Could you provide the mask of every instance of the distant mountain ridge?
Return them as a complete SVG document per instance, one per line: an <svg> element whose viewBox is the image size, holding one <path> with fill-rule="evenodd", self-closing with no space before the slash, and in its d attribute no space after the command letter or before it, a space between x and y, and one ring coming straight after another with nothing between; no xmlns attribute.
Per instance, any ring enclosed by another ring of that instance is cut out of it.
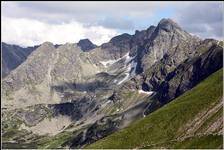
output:
<svg viewBox="0 0 224 150"><path fill-rule="evenodd" d="M14 69L23 62L24 62L30 53L31 53L39 46L36 46L24 48L17 45L13 45L2 42L1 44L2 46L2 77L4 77L10 73L10 71Z"/></svg>
<svg viewBox="0 0 224 150"><path fill-rule="evenodd" d="M11 70L13 70L18 66L25 61L28 56L36 49L41 45L39 45L26 47L22 47L18 45L12 44L8 44L4 42L1 43L2 47L2 59L3 57L2 64L2 76L3 78L9 74ZM78 46L80 46L81 50L85 51L89 51L97 47L96 45L92 43L89 39L83 39L78 42ZM56 48L57 48L62 45L60 44L56 44L55 47Z"/></svg>

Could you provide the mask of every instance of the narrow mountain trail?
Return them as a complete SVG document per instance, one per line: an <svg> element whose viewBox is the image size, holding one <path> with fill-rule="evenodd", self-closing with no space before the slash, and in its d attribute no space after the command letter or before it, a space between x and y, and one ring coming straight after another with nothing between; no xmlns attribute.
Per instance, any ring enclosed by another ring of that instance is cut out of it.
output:
<svg viewBox="0 0 224 150"><path fill-rule="evenodd" d="M195 119L191 121L185 125L184 129L180 129L184 131L182 135L177 138L177 140L181 141L189 137L190 137L196 133L198 129L202 126L205 121L216 113L223 107L223 103L221 102L220 102L214 106L213 107L213 108L208 109L196 115ZM199 132L198 134L200 134Z"/></svg>

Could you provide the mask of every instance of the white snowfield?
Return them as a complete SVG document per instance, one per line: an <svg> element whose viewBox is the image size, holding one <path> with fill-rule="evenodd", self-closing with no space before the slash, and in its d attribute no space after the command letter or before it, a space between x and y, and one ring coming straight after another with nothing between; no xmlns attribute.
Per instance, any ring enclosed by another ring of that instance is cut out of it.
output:
<svg viewBox="0 0 224 150"><path fill-rule="evenodd" d="M99 62L105 66L103 67L106 67L107 69L108 65L111 65L118 61L119 60L109 60L107 61L101 61Z"/></svg>
<svg viewBox="0 0 224 150"><path fill-rule="evenodd" d="M132 68L132 63L130 63L127 67L125 71L125 76L119 83L118 81L118 85L119 85L125 81L128 80L129 76L130 78L130 72Z"/></svg>
<svg viewBox="0 0 224 150"><path fill-rule="evenodd" d="M153 93L153 91L148 91L138 90L138 92L143 94L152 95Z"/></svg>
<svg viewBox="0 0 224 150"><path fill-rule="evenodd" d="M123 59L125 59L124 63L125 63L126 70L124 71L125 77L116 84L119 85L128 80L130 77L135 75L135 71L136 69L137 63L132 60L136 57L134 56L135 57L130 57L129 54L129 52L127 53L122 57L118 59L105 61L100 61L100 63L104 65L105 69L106 68ZM113 82L115 83L118 81L116 80Z"/></svg>
<svg viewBox="0 0 224 150"><path fill-rule="evenodd" d="M126 60L125 58L125 63L127 67L125 71L125 75L127 75L117 84L119 85L124 82L128 80L130 76L131 77L135 75L135 71L136 69L137 63L132 60L136 57L134 56L135 57L130 57L128 52L125 56Z"/></svg>
<svg viewBox="0 0 224 150"><path fill-rule="evenodd" d="M126 72L125 70L125 75L126 75L118 84L118 85L129 79L129 77L131 77L135 76L135 72L137 64L136 62L132 61L127 67Z"/></svg>
<svg viewBox="0 0 224 150"><path fill-rule="evenodd" d="M129 73L125 73L126 76L119 82L118 81L118 85L119 85L125 81L129 78Z"/></svg>
<svg viewBox="0 0 224 150"><path fill-rule="evenodd" d="M101 61L99 62L105 66L103 67L107 67L106 68L111 65L112 65L117 62L125 58L125 62L127 62L127 61L131 59L129 58L133 58L129 56L129 52L122 57L118 59L111 60L105 61Z"/></svg>

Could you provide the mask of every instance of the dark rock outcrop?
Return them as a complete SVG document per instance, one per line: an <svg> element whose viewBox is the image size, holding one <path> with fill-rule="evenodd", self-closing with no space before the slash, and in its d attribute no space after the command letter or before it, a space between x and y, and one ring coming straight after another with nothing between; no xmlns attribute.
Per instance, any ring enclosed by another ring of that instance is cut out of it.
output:
<svg viewBox="0 0 224 150"><path fill-rule="evenodd" d="M160 101L164 103L166 103L182 94L186 91L192 88L201 81L207 77L211 74L223 67L223 48L217 45L213 45L210 49L203 54L190 59L185 60L182 64L181 64L173 71L168 74L163 82L159 85L158 89L158 93L157 95Z"/></svg>
<svg viewBox="0 0 224 150"><path fill-rule="evenodd" d="M86 52L91 50L97 47L96 45L92 43L89 39L84 39L80 40L77 44L81 49L82 51Z"/></svg>
<svg viewBox="0 0 224 150"><path fill-rule="evenodd" d="M64 143L63 145L69 145L70 148L82 148L84 145L92 143L99 139L100 139L118 130L118 126L121 119L121 117L117 116L112 116L108 117L104 117L99 120L92 125L87 129L86 129L82 132L77 135L76 137L69 141Z"/></svg>

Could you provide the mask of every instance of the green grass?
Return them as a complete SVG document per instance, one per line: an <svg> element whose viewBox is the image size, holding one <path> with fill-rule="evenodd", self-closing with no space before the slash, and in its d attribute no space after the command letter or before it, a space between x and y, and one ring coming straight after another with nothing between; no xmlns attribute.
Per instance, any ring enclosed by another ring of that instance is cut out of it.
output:
<svg viewBox="0 0 224 150"><path fill-rule="evenodd" d="M171 141L163 143L159 143L154 145L149 145L141 148L146 149L164 148L173 149L202 149L207 148L205 149L223 148L222 143L223 138L222 135L206 135L202 136L198 136L186 138L185 140L181 141Z"/></svg>
<svg viewBox="0 0 224 150"><path fill-rule="evenodd" d="M198 113L211 107L218 103L222 97L223 86L223 70L221 69L210 76L195 87L174 100L165 106L152 113L146 117L134 123L128 127L115 133L92 144L87 146L86 148L140 148L159 143L168 143L173 140L177 137L177 135L183 134L181 128L188 122L194 119ZM222 138L210 137L211 136L203 138L197 139L193 139L186 141L185 148L191 147L210 148L219 148L221 142L222 146ZM205 144L208 139L217 141L219 142L213 142L216 144ZM175 145L181 147L181 143L180 145ZM201 145L197 144L200 143Z"/></svg>
<svg viewBox="0 0 224 150"><path fill-rule="evenodd" d="M64 131L56 135L51 137L47 136L43 137L36 141L37 144L39 149L49 149L62 148L65 143L68 142L78 135L79 133L83 131L83 129L79 129L81 130L74 131L72 132Z"/></svg>
<svg viewBox="0 0 224 150"><path fill-rule="evenodd" d="M6 139L14 140L17 139L23 139L25 137L30 134L30 132L24 129L20 130L16 129L12 129L8 130L4 133L2 135L3 141L7 142L8 141L3 139Z"/></svg>
<svg viewBox="0 0 224 150"><path fill-rule="evenodd" d="M17 143L3 142L2 144L2 148L5 149L36 149L37 148L36 143Z"/></svg>
<svg viewBox="0 0 224 150"><path fill-rule="evenodd" d="M11 140L14 136L18 134L20 132L16 129L11 129L7 131L2 135L3 141L7 141Z"/></svg>
<svg viewBox="0 0 224 150"><path fill-rule="evenodd" d="M25 130L18 130L14 129L16 130L10 130L6 132L3 136L3 148L6 149L19 149L28 148L49 149L62 148L64 143L69 141L73 139L76 135L82 131L82 130L75 131L73 132L69 132L65 131L54 136L36 136L30 133L29 133ZM32 136L30 140L27 140L27 136L30 135ZM10 140L14 140L16 142L11 143Z"/></svg>
<svg viewBox="0 0 224 150"><path fill-rule="evenodd" d="M223 142L222 144L223 139L222 135L208 135L200 137L195 137L186 139L183 141L182 142L178 142L174 143L174 145L170 148L179 149L184 149L188 148L193 149L201 149L205 148L207 149L222 148Z"/></svg>

